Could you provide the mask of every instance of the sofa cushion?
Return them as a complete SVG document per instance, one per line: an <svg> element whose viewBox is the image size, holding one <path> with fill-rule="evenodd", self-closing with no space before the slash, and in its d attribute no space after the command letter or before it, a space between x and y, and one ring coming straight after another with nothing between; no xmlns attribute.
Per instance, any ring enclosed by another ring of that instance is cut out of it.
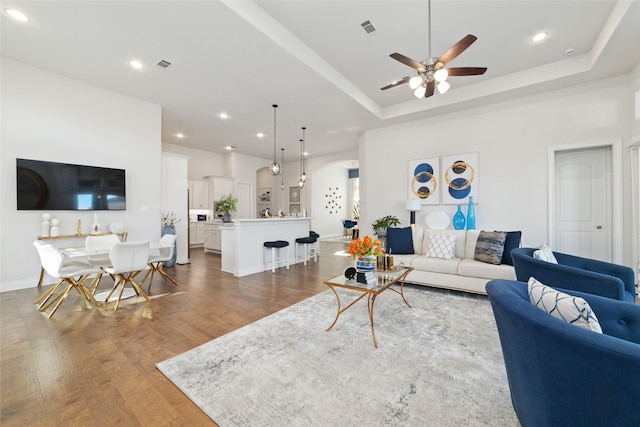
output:
<svg viewBox="0 0 640 427"><path fill-rule="evenodd" d="M554 264L558 264L557 260L554 255L551 249L546 245L542 245L540 248L533 252L533 258L547 262L553 263Z"/></svg>
<svg viewBox="0 0 640 427"><path fill-rule="evenodd" d="M557 318L585 329L593 331L598 333L602 333L600 324L595 314L587 302L582 298L563 293L545 285L532 277L528 280L528 292L531 303L540 309L548 313Z"/></svg>
<svg viewBox="0 0 640 427"><path fill-rule="evenodd" d="M486 279L498 279L515 280L516 278L514 267L505 264L497 265L490 264L465 258L461 260L458 266L458 276L474 277Z"/></svg>
<svg viewBox="0 0 640 427"><path fill-rule="evenodd" d="M387 227L386 244L387 252L393 254L414 254L414 249L412 235L412 229L409 227L403 228Z"/></svg>
<svg viewBox="0 0 640 427"><path fill-rule="evenodd" d="M511 255L511 250L520 247L522 231L511 231L506 233L506 237L504 245L503 256L502 254L501 264L513 265L513 261Z"/></svg>
<svg viewBox="0 0 640 427"><path fill-rule="evenodd" d="M436 273L452 274L453 275L457 274L460 259L456 258L449 260L434 258L428 258L424 256L415 256L412 260L410 265L416 270L421 271L426 271Z"/></svg>
<svg viewBox="0 0 640 427"><path fill-rule="evenodd" d="M422 242L422 248L420 253L425 254L429 243L429 236L433 234L454 235L456 236L455 255L456 258L465 258L465 249L467 230L438 230L424 229L424 238Z"/></svg>
<svg viewBox="0 0 640 427"><path fill-rule="evenodd" d="M506 236L506 232L494 232L480 231L476 244L474 255L475 260L492 264L497 265L501 264L502 257Z"/></svg>
<svg viewBox="0 0 640 427"><path fill-rule="evenodd" d="M428 258L434 258L448 260L455 258L456 234L449 234L429 233L428 238L428 243L425 255Z"/></svg>

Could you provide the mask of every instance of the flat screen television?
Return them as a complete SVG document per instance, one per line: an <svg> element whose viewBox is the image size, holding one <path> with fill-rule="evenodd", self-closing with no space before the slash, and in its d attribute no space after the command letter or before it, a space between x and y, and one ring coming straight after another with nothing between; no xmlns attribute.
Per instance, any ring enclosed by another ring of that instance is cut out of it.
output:
<svg viewBox="0 0 640 427"><path fill-rule="evenodd" d="M16 163L17 187L17 210L126 210L125 170L90 166L23 159L17 158Z"/></svg>

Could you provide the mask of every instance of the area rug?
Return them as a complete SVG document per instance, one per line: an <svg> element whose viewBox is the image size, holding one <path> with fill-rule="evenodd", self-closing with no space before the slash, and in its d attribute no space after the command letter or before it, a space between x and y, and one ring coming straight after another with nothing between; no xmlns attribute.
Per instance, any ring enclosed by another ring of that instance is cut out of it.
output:
<svg viewBox="0 0 640 427"><path fill-rule="evenodd" d="M221 426L519 426L512 406L496 327L487 297L421 287L406 286L405 294L412 308L407 307L397 293L387 291L376 299L374 318L379 349L374 348L365 298L343 313L331 331L325 331L335 317L337 309L336 297L329 290L200 346L157 364L158 368L212 419ZM341 293L343 304L356 294L346 291Z"/></svg>

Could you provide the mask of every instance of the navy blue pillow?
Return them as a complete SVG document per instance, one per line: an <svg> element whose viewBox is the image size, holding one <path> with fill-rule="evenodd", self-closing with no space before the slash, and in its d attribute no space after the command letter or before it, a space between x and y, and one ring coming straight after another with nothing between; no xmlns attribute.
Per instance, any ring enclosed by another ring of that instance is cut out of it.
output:
<svg viewBox="0 0 640 427"><path fill-rule="evenodd" d="M520 231L511 231L513 232L508 232L505 240L503 253L502 256L501 263L513 266L513 263L511 255L511 251L512 249L520 247L521 240L521 236L522 232Z"/></svg>
<svg viewBox="0 0 640 427"><path fill-rule="evenodd" d="M391 251L391 254L414 254L412 234L412 230L410 227L402 228L395 228L389 227L387 230L387 252Z"/></svg>

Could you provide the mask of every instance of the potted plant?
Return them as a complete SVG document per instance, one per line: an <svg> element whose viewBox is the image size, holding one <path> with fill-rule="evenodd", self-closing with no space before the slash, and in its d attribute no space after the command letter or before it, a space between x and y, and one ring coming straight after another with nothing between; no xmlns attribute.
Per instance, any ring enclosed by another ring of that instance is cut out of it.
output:
<svg viewBox="0 0 640 427"><path fill-rule="evenodd" d="M228 195L222 196L218 202L218 211L223 212L223 222L231 222L231 212L235 212L237 210L237 206L238 198L234 197L230 192Z"/></svg>
<svg viewBox="0 0 640 427"><path fill-rule="evenodd" d="M400 224L400 220L396 216L388 215L373 221L372 226L374 233L380 238L386 237L386 229L389 227L395 226Z"/></svg>

